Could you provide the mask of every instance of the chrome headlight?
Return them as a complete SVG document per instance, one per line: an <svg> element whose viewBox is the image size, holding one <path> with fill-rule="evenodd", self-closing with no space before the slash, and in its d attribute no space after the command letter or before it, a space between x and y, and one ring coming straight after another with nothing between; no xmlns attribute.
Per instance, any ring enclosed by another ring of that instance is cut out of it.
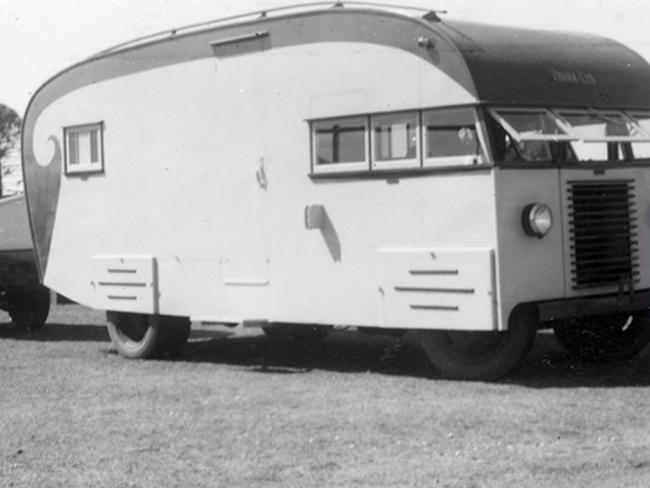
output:
<svg viewBox="0 0 650 488"><path fill-rule="evenodd" d="M524 207L522 214L522 225L526 234L540 238L546 235L550 230L552 226L552 214L551 210L547 205L539 203L533 203Z"/></svg>

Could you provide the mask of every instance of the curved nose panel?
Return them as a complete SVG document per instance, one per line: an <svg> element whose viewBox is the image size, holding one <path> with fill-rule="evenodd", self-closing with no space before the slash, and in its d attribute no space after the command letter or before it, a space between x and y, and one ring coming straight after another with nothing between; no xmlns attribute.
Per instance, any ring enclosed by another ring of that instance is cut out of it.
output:
<svg viewBox="0 0 650 488"><path fill-rule="evenodd" d="M22 155L23 173L29 216L32 232L33 243L36 251L39 271L42 279L45 275L54 225L61 181L62 167L62 154L60 136L51 134L47 141L34 141L34 124L35 116L31 113L23 128ZM37 159L34 147L36 143L49 144L53 149L51 158Z"/></svg>

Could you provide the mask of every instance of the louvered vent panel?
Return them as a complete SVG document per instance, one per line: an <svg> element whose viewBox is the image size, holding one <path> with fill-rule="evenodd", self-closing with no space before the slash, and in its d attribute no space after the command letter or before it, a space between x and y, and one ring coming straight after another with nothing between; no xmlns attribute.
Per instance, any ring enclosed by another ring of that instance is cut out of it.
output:
<svg viewBox="0 0 650 488"><path fill-rule="evenodd" d="M638 280L638 245L636 229L636 210L634 206L634 189L632 181L618 181L596 182L575 181L568 184L569 200L569 222L571 245L572 285L574 289L594 288L634 282Z"/></svg>
<svg viewBox="0 0 650 488"><path fill-rule="evenodd" d="M137 256L95 255L93 259L93 276L92 285L95 290L93 307L114 311L145 313L153 314L158 312L158 294L157 261L154 256Z"/></svg>

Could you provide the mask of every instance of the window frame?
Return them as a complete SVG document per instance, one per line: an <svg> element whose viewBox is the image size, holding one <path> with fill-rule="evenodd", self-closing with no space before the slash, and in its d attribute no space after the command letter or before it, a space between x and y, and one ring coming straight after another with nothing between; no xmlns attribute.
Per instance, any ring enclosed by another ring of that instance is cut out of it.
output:
<svg viewBox="0 0 650 488"><path fill-rule="evenodd" d="M576 136L578 140L585 143L622 142L650 142L650 137L646 131L640 126L635 119L622 110L607 109L603 110L585 109L572 109L552 108L552 111L559 117L560 117ZM645 138L640 138L632 136L613 136L591 137L585 137L579 134L577 130L568 120L564 119L563 114L576 115L594 115L599 116L616 115L621 116L628 122L635 126L638 131L646 136Z"/></svg>
<svg viewBox="0 0 650 488"><path fill-rule="evenodd" d="M88 123L63 127L64 155L64 174L68 176L75 175L102 174L105 170L104 163L104 128L105 126L103 121ZM98 162L71 164L70 159L71 152L70 149L70 135L87 132L91 134L93 130L97 130L97 150Z"/></svg>
<svg viewBox="0 0 650 488"><path fill-rule="evenodd" d="M375 171L401 169L422 168L422 110L400 110L402 111L376 113L369 116L370 122L369 126L370 136L370 146L371 150L370 155L371 165L370 169ZM375 145L377 141L375 130L377 126L374 122L377 118L401 115L402 114L415 114L415 119L416 153L414 158L400 158L385 160L376 159L376 149Z"/></svg>
<svg viewBox="0 0 650 488"><path fill-rule="evenodd" d="M646 119L650 120L650 110L646 111L642 110L627 110L629 111L624 111L625 115L626 115L632 119L637 125L640 125L638 121L638 117L639 115ZM644 129L644 133L648 134ZM643 127L640 128L643 129Z"/></svg>
<svg viewBox="0 0 650 488"><path fill-rule="evenodd" d="M499 106L494 107L490 106L487 109L489 113L517 142L532 141L549 141L553 142L572 141L581 139L576 136L570 125L569 125L553 110L543 107L527 107ZM549 115L561 129L565 131L567 135L560 135L556 134L552 135L540 134L533 137L529 136L524 136L511 125L499 112L524 113L540 113Z"/></svg>
<svg viewBox="0 0 650 488"><path fill-rule="evenodd" d="M311 158L312 174L320 174L345 173L370 170L370 158L369 131L369 115L353 115L351 116L345 116L314 120L310 121L310 128L312 153ZM365 161L344 162L325 164L318 164L317 141L317 130L319 126L324 126L338 120L351 120L355 119L364 120L364 151Z"/></svg>
<svg viewBox="0 0 650 488"><path fill-rule="evenodd" d="M486 151L487 149L479 116L478 106L460 106L458 107L439 107L424 109L420 110L421 114L422 161L423 168L469 167L483 167L488 165L490 161ZM462 109L470 110L473 114L474 120L473 125L479 145L479 152L475 155L445 156L431 157L427 157L428 139L426 132L426 114L437 111L464 110Z"/></svg>
<svg viewBox="0 0 650 488"><path fill-rule="evenodd" d="M640 116L646 119L650 122L650 111L638 110L629 110L624 113L633 120L646 135L650 134L641 124L639 121L639 116ZM650 138L647 140L637 140L632 142L632 150L635 155L635 161L646 160L650 159L650 156L646 157L637 157L636 152L638 148L636 145L639 144L646 144L650 143Z"/></svg>
<svg viewBox="0 0 650 488"><path fill-rule="evenodd" d="M650 142L650 129L646 129L640 124L639 120L639 116L646 119L650 122L650 110L646 111L642 110L630 110L622 112L629 118L630 118L637 127L642 133L646 135L647 139L637 139L630 142Z"/></svg>
<svg viewBox="0 0 650 488"><path fill-rule="evenodd" d="M372 178L381 178L399 174L410 175L427 174L439 172L451 172L486 169L494 166L494 162L491 156L490 141L486 138L484 114L480 105L472 104L455 105L435 107L415 108L319 118L310 118L304 119L309 138L309 150L310 178L350 177L359 178L365 177ZM457 156L433 158L428 158L430 163L435 160L436 164L425 165L423 120L425 111L467 109L473 111L475 118L474 125L480 146L480 152L478 156ZM417 155L416 159L381 161L377 164L373 164L374 152L374 143L371 117L412 112L417 114L418 125L415 132L417 139L416 149ZM364 119L365 136L364 140L366 160L362 162L340 163L317 165L317 143L316 130L321 127L334 121L347 119Z"/></svg>

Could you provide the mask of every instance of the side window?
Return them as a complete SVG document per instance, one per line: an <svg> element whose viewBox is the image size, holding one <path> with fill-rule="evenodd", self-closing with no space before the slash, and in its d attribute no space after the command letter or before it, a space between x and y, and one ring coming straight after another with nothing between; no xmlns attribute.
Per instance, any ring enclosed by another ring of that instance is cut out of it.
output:
<svg viewBox="0 0 650 488"><path fill-rule="evenodd" d="M618 111L572 110L559 109L555 111L563 120L575 135L577 139L571 143L579 161L621 161L633 159L632 142L648 140L648 136L638 122Z"/></svg>
<svg viewBox="0 0 650 488"><path fill-rule="evenodd" d="M368 125L367 117L353 117L349 118L341 118L318 121L312 124L313 149L314 159L313 164L314 172L319 173L366 170L369 168L367 135Z"/></svg>
<svg viewBox="0 0 650 488"><path fill-rule="evenodd" d="M468 108L460 108L456 109L447 109L424 111L423 116L424 150L424 167L439 166L464 165L480 164L484 161L482 149L476 126L476 115L474 109Z"/></svg>
<svg viewBox="0 0 650 488"><path fill-rule="evenodd" d="M373 168L393 168L420 167L419 146L419 112L403 112L391 114L371 116L373 154L372 163Z"/></svg>
<svg viewBox="0 0 650 488"><path fill-rule="evenodd" d="M650 142L639 142L632 145L635 159L650 159ZM642 130L644 132L650 136L650 113L638 112L630 114L635 120Z"/></svg>
<svg viewBox="0 0 650 488"><path fill-rule="evenodd" d="M65 174L75 174L100 173L104 171L103 151L103 122L64 128L65 154Z"/></svg>
<svg viewBox="0 0 650 488"><path fill-rule="evenodd" d="M433 170L459 166L468 166L489 164L476 108L472 106L423 110L409 110L332 118L310 121L311 147L312 174L331 174L351 172L374 174L403 171L413 173L426 169Z"/></svg>

